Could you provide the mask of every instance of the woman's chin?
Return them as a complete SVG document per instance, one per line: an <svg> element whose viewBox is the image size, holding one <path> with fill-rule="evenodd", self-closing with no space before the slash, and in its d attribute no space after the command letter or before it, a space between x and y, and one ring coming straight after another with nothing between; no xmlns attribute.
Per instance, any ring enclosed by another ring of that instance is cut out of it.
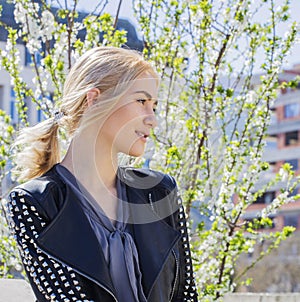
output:
<svg viewBox="0 0 300 302"><path fill-rule="evenodd" d="M128 153L129 156L137 157L141 157L144 154L145 148L132 148Z"/></svg>

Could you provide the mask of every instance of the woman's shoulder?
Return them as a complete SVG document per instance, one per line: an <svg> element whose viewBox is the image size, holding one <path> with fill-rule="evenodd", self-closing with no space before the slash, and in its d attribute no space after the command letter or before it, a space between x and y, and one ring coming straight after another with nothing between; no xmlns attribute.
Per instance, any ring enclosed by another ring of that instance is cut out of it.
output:
<svg viewBox="0 0 300 302"><path fill-rule="evenodd" d="M55 198L55 196L60 194L60 192L63 188L63 183L53 170L53 168L47 172L43 175L30 180L21 184L19 184L12 189L9 194L9 198L12 199L17 198L15 197L26 199L26 202L37 204L42 204L52 199L51 197Z"/></svg>
<svg viewBox="0 0 300 302"><path fill-rule="evenodd" d="M171 176L162 172L146 168L121 167L119 168L118 174L122 181L124 181L127 185L131 185L135 187L143 189L144 188L162 187L171 191L176 187L176 183L175 179Z"/></svg>

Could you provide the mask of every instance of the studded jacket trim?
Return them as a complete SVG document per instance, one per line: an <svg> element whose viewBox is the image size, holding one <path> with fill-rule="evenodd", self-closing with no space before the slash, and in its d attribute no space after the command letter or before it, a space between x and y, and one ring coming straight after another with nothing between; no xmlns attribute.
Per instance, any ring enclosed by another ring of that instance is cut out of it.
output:
<svg viewBox="0 0 300 302"><path fill-rule="evenodd" d="M30 283L39 302L48 301L85 301L106 302L117 301L102 250L82 211L76 196L58 175L54 167L43 176L16 188L10 193L6 214L11 229L17 241L24 266ZM157 172L125 168L120 170L120 177L127 187L128 200L148 205L146 216L154 215L158 217L163 213L158 201L165 198L171 214L144 224L132 224L132 235L136 243L139 255L145 293L149 302L168 301L178 302L187 301L198 301L194 282L185 215L180 197L174 180L170 177ZM141 180L144 185L145 177L156 184L142 189L134 188L134 184ZM169 284L168 288L163 286Z"/></svg>

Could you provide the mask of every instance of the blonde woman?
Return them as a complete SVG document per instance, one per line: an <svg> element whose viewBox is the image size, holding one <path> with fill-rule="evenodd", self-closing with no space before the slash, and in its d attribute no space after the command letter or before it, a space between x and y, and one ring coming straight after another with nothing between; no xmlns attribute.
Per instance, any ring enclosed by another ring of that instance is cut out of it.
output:
<svg viewBox="0 0 300 302"><path fill-rule="evenodd" d="M107 47L98 47L87 52L74 64L66 80L61 105L54 117L21 132L16 143L24 147L17 160L20 176L25 182L14 189L10 194L7 210L7 216L18 243L21 255L28 278L38 301L59 301L138 302L197 301L184 213L174 178L155 171L118 166L118 153L134 156L142 155L151 130L157 125L155 114L157 104L158 78L152 67L136 52L119 48ZM70 143L64 158L60 160L58 137L59 127L63 127L70 137Z"/></svg>

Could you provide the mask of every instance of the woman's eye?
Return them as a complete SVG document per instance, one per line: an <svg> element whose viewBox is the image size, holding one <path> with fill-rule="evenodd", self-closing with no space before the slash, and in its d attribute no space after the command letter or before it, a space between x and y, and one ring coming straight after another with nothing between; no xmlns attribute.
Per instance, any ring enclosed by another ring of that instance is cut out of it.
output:
<svg viewBox="0 0 300 302"><path fill-rule="evenodd" d="M139 99L136 101L143 104L148 100L145 99Z"/></svg>
<svg viewBox="0 0 300 302"><path fill-rule="evenodd" d="M137 99L136 101L142 104L143 106L147 101L147 99ZM154 113L157 112L156 105L156 103L154 108L153 106L153 111Z"/></svg>

